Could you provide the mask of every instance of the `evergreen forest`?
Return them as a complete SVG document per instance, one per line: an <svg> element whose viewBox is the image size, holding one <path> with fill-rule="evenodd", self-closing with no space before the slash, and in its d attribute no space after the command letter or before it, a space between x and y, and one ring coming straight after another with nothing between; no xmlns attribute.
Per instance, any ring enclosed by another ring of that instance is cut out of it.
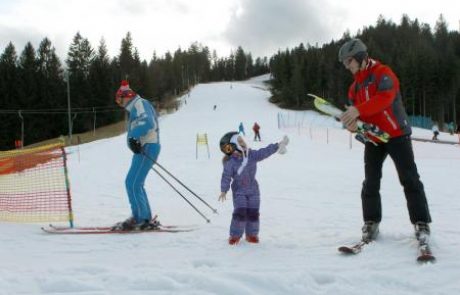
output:
<svg viewBox="0 0 460 295"><path fill-rule="evenodd" d="M0 150L7 150L15 147L15 141L23 140L24 146L59 136L83 132L123 120L126 112L115 104L114 99L121 80L127 79L132 89L156 105L157 109L177 108L177 96L187 92L194 85L205 82L220 81L244 80L257 75L268 73L268 59L254 59L239 46L229 57L219 58L215 51L211 52L208 47L195 42L186 50L178 49L172 53L168 52L159 58L154 51L149 62L141 59L129 32L122 40L118 56L111 58L108 54L107 46L103 38L97 48L93 48L89 41L79 33L74 36L64 64L59 58L50 40L44 37L36 50L29 41L19 55L13 43L8 43L0 57Z"/></svg>
<svg viewBox="0 0 460 295"><path fill-rule="evenodd" d="M353 80L351 73L338 61L338 52L341 45L351 38L360 38L368 47L369 56L391 67L398 77L400 81L401 92L407 113L411 116L420 116L429 118L443 127L443 123L459 123L460 91L460 35L458 31L448 31L446 22L441 14L433 30L429 25L421 23L417 20L412 20L404 14L399 25L380 17L374 26L365 27L352 37L347 31L341 39L321 46L314 46L301 44L295 48L277 52L270 60L270 66L272 77L272 101L284 107L294 109L308 109L312 107L312 100L305 94L313 93L328 99L340 106L344 106L347 101L348 89Z"/></svg>
<svg viewBox="0 0 460 295"><path fill-rule="evenodd" d="M150 61L141 59L129 32L122 39L118 56L110 57L104 39L95 48L79 32L73 37L65 61L60 60L50 40L44 37L36 50L29 41L19 54L12 43L7 44L0 57L0 150L13 149L15 140L23 139L25 145L71 133L83 132L123 120L125 112L114 104L114 95L122 79L128 79L132 89L151 101L160 109L178 107L176 97L185 93L198 83L217 81L236 81L271 72L271 101L285 108L303 110L312 108L312 100L305 94L312 93L325 97L340 106L346 104L348 88L353 78L338 60L337 54L340 47L347 39L358 37L366 43L370 56L391 67L400 80L401 92L407 113L411 116L420 116L441 123L459 123L460 81L460 35L458 31L448 31L444 17L440 16L434 28L404 15L398 24L380 17L375 24L364 28L353 35L346 31L340 40L333 40L320 46L301 43L296 47L276 52L273 56L255 59L240 46L227 57L219 57L206 46L196 42L186 49L178 49L160 56L153 52Z"/></svg>

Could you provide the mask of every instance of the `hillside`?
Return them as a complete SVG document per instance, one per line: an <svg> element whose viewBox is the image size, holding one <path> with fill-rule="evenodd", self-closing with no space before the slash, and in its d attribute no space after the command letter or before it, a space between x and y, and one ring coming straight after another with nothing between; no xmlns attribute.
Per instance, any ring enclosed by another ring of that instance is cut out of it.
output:
<svg viewBox="0 0 460 295"><path fill-rule="evenodd" d="M336 252L339 245L351 243L359 239L362 222L360 193L363 176L363 146L354 141L350 150L347 132L341 129L334 120L311 111L288 114L301 118L304 126L278 129L278 113L287 113L268 102L269 92L263 89L262 77L244 82L199 84L192 91L185 104L175 113L163 116L160 121L162 150L158 161L219 211L215 215L190 195L186 195L212 220L209 225L153 172L147 177L146 188L153 211L164 224L194 225L199 228L192 232L174 234L146 233L133 235L53 236L41 232L39 224L22 224L0 223L1 243L0 294L124 294L374 294L457 294L460 289L460 261L457 257L460 240L459 229L454 223L460 212L455 185L460 164L459 145L439 145L422 142L413 142L418 169L425 187L432 214L432 246L438 260L437 264L419 265L415 262L416 247L403 193L392 162L388 159L384 165L381 191L384 215L379 240L358 256L345 257ZM130 164L131 154L125 144L125 134L68 148L70 177L76 225L109 225L126 218L130 213L124 186L124 178ZM277 141L286 133L291 139L286 155L275 154L258 165L257 177L261 190L261 244L255 245L244 242L234 247L227 244L228 230L233 207L231 200L218 204L222 166L218 142L224 133L237 129L240 122L244 123L250 145L256 149ZM200 147L197 160L195 142L197 133L207 133L210 141L210 159L204 147ZM251 127L256 120L261 127L262 142L253 142ZM432 132L416 129L415 136L429 138Z"/></svg>

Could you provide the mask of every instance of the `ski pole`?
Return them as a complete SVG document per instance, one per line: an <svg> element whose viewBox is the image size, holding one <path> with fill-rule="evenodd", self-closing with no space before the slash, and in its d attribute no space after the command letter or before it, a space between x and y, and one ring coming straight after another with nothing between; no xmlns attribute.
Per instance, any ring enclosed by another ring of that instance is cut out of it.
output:
<svg viewBox="0 0 460 295"><path fill-rule="evenodd" d="M182 194L163 176L160 172L153 167L152 166L152 170L156 172L160 177L161 178L176 192L195 210L197 212L208 222L206 223L210 223L210 220L199 210Z"/></svg>
<svg viewBox="0 0 460 295"><path fill-rule="evenodd" d="M170 176L174 179L197 198L209 208L214 212L212 213L218 214L217 209L216 209L211 206L204 200L200 197L183 183L176 177L165 168L157 162L156 163L158 167L159 167Z"/></svg>
<svg viewBox="0 0 460 295"><path fill-rule="evenodd" d="M218 214L217 209L216 209L211 206L204 200L200 197L182 182L165 168L157 162L155 161L149 156L143 152L142 152L144 156L145 156L153 162L165 172L180 184L187 190L197 198L209 208L214 212L212 213Z"/></svg>

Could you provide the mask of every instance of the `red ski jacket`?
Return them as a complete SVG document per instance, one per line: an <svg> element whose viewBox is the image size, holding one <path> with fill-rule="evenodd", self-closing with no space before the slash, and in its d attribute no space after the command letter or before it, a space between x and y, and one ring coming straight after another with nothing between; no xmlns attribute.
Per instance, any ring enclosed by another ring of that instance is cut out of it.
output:
<svg viewBox="0 0 460 295"><path fill-rule="evenodd" d="M359 119L367 123L373 124L389 134L391 138L411 134L411 130L403 104L400 92L399 80L390 68L373 59L369 59L368 65L365 69L358 72L354 77L354 81L350 87L348 95L350 103L356 107L360 114ZM368 134L373 140L377 140Z"/></svg>

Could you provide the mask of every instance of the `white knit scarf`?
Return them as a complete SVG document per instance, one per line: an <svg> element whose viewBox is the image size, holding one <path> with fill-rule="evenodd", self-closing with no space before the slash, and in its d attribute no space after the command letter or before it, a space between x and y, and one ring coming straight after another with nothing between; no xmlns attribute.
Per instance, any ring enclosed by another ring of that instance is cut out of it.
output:
<svg viewBox="0 0 460 295"><path fill-rule="evenodd" d="M240 167L238 168L237 173L239 175L241 175L242 172L246 166L248 161L248 155L249 149L247 148L243 148L238 142L238 137L242 135L236 134L234 135L233 135L230 141L230 142L235 144L236 145L238 150L241 151L243 157L243 161Z"/></svg>

